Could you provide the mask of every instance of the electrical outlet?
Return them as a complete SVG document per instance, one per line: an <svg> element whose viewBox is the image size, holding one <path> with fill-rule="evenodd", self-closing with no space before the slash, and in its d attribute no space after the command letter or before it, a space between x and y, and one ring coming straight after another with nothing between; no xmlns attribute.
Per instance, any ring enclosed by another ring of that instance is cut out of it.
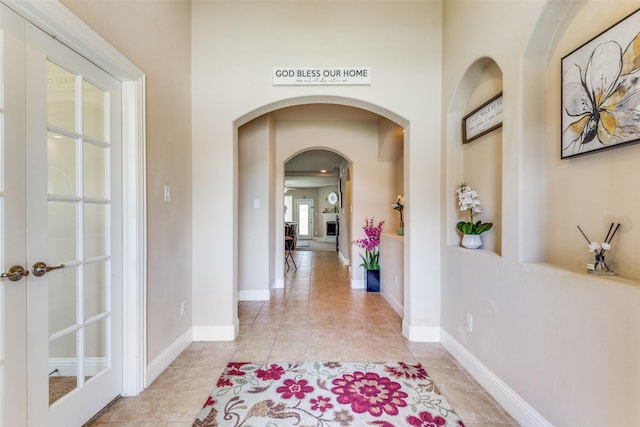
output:
<svg viewBox="0 0 640 427"><path fill-rule="evenodd" d="M180 313L181 317L184 316L185 312L185 301L181 301L180 309Z"/></svg>
<svg viewBox="0 0 640 427"><path fill-rule="evenodd" d="M469 313L467 311L466 316L466 329L470 332L474 331L473 330L473 316Z"/></svg>

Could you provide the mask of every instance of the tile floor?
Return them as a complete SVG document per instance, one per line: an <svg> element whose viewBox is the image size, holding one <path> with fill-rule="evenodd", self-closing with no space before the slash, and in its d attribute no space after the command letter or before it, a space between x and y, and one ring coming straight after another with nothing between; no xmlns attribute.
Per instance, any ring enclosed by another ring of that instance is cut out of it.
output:
<svg viewBox="0 0 640 427"><path fill-rule="evenodd" d="M124 397L119 399L90 425L96 427L170 426L175 427L190 426L223 369L229 361L279 362L318 361L395 361L420 362L464 421L467 427L514 426L518 425L449 354L439 343L410 343L401 335L401 319L380 294L350 289L347 267L341 266L335 252L298 251L295 256L299 268L287 270L285 289L272 290L272 299L267 302L240 302L239 307L240 333L234 342L193 342L139 397Z"/></svg>

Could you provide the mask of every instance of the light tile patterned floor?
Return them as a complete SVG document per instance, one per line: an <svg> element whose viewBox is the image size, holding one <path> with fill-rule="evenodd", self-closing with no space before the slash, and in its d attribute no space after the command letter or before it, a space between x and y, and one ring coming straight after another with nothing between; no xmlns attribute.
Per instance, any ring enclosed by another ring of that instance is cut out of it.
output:
<svg viewBox="0 0 640 427"><path fill-rule="evenodd" d="M518 425L449 354L439 343L411 343L401 335L401 319L380 294L350 289L348 269L340 264L335 252L298 251L295 256L299 267L297 273L293 268L287 271L285 289L273 290L271 300L267 302L241 302L239 306L240 334L234 342L193 342L146 391L136 398L120 398L91 424L92 427L170 426L175 427L190 426L220 374L229 361L278 362L326 361L416 361L422 364L468 427L511 426Z"/></svg>

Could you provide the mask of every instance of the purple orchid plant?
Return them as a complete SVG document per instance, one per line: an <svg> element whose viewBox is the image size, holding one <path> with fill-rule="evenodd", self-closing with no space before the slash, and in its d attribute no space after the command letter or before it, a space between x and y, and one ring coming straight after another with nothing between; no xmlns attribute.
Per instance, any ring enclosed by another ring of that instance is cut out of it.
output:
<svg viewBox="0 0 640 427"><path fill-rule="evenodd" d="M363 266L367 270L380 270L379 261L379 252L378 247L380 243L380 236L382 232L384 221L380 221L376 226L373 218L366 218L365 223L362 227L366 237L358 240L354 240L353 243L357 244L360 248L365 249L365 255L361 256L363 263L359 266Z"/></svg>

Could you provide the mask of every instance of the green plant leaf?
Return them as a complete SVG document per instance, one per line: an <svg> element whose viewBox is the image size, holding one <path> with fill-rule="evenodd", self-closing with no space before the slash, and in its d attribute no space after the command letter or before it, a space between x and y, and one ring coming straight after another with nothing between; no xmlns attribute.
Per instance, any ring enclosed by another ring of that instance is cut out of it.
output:
<svg viewBox="0 0 640 427"><path fill-rule="evenodd" d="M464 234L480 234L492 228L493 224L491 223L481 223L481 221L476 222L476 223L460 221L456 226L457 230Z"/></svg>
<svg viewBox="0 0 640 427"><path fill-rule="evenodd" d="M491 223L485 223L478 225L476 229L476 234L480 234L492 228L493 224Z"/></svg>

